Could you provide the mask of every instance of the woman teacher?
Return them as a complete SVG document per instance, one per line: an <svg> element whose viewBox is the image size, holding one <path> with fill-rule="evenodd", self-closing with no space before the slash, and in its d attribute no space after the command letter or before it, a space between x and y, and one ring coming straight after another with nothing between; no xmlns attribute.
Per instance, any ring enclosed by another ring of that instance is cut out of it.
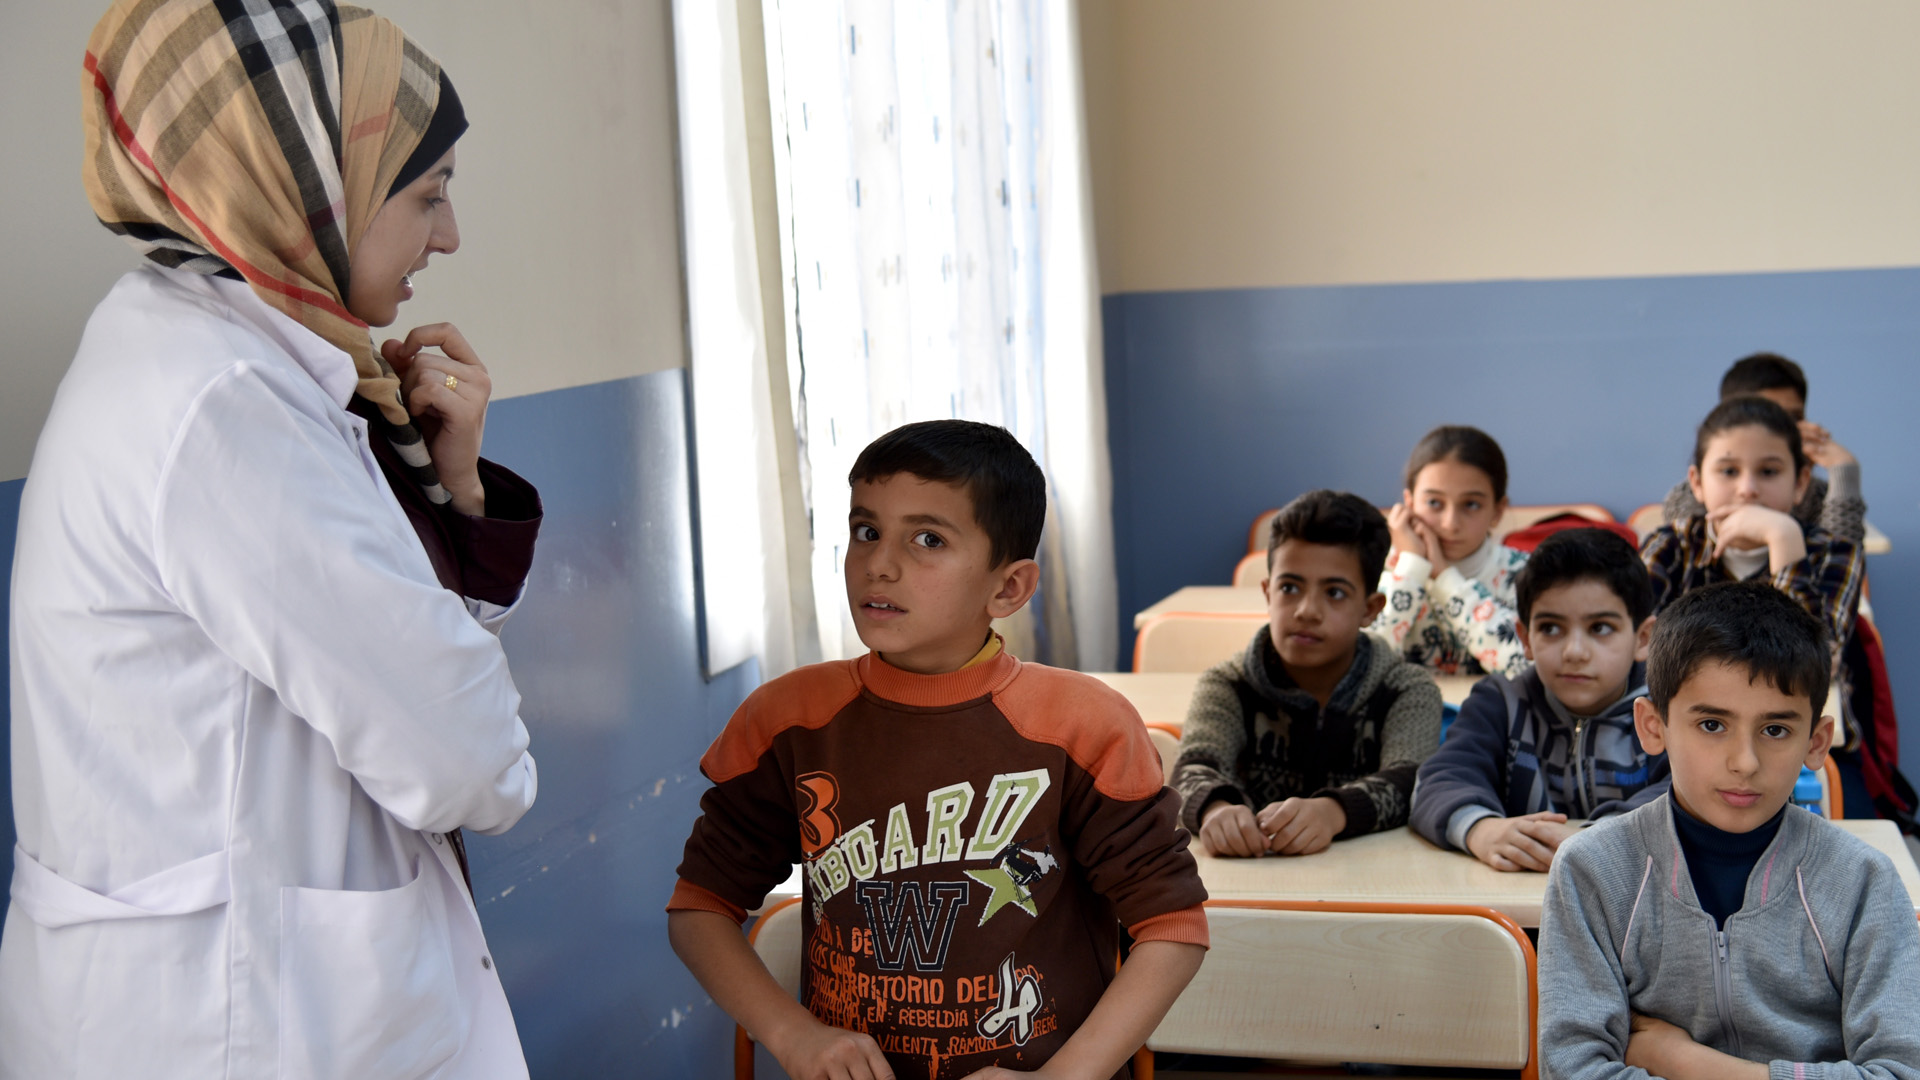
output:
<svg viewBox="0 0 1920 1080"><path fill-rule="evenodd" d="M375 350L367 326L391 324L416 272L459 245L448 187L465 116L439 66L387 20L322 0L120 0L95 28L84 62L85 187L98 218L148 257L97 306L46 422L22 498L12 604L13 795L19 837L0 960L0 1077L526 1077L513 1020L467 886L459 830L505 831L532 805L537 778L516 690L494 632L523 589L541 509L530 485L477 456L490 386L484 365L453 326L424 326Z"/></svg>

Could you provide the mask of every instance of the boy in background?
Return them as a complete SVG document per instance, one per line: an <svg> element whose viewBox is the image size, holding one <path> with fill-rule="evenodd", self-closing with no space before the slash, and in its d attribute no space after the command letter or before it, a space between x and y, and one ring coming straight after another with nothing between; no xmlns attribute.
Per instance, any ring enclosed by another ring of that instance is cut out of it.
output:
<svg viewBox="0 0 1920 1080"><path fill-rule="evenodd" d="M1805 420L1808 384L1801 368L1792 360L1772 353L1755 353L1736 362L1725 372L1720 387L1720 401L1741 396L1762 396L1782 406L1799 426L1806 458L1827 470L1827 481L1816 477L1792 512L1803 528L1820 527L1837 537L1860 543L1865 535L1865 505L1861 490L1860 466L1855 457L1822 426ZM1669 492L1663 507L1668 524L1707 513L1684 480Z"/></svg>
<svg viewBox="0 0 1920 1080"><path fill-rule="evenodd" d="M1005 652L990 622L1014 614L1034 595L1047 485L1036 463L1005 429L959 420L899 427L868 446L854 463L845 580L855 627L872 652L856 660L809 665L769 682L748 698L701 761L712 782L687 844L668 918L673 947L705 989L798 1080L942 1080L1040 1069L1065 1077L1125 1077L1127 1062L1198 968L1207 940L1203 886L1143 722L1122 696L1089 676L1020 662ZM740 923L799 862L806 869L801 1001L782 991L740 933ZM1124 967L1114 974L1122 924L1135 941Z"/></svg>
<svg viewBox="0 0 1920 1080"><path fill-rule="evenodd" d="M1634 699L1646 692L1644 663L1653 626L1650 578L1634 547L1617 534L1601 529L1572 529L1555 533L1542 542L1516 578L1518 629L1531 664L1513 679L1497 673L1480 681L1463 704L1444 744L1421 766L1413 796L1411 826L1434 844L1469 852L1494 869L1546 871L1560 843L1578 831L1568 818L1599 819L1643 805L1666 791L1667 761L1642 749L1634 729Z"/></svg>
<svg viewBox="0 0 1920 1080"><path fill-rule="evenodd" d="M1382 609L1386 597L1376 590L1390 543L1387 521L1375 507L1355 495L1322 490L1299 496L1273 518L1264 591L1270 622L1255 634L1244 652L1201 675L1186 721L1172 780L1182 799L1183 822L1216 855L1312 854L1337 840L1404 825L1416 770L1436 746L1443 701L1427 669L1405 660L1391 641L1361 631Z"/></svg>
<svg viewBox="0 0 1920 1080"><path fill-rule="evenodd" d="M1544 1076L1556 1080L1629 1080L1653 1075L1672 1080L1920 1079L1920 937L1912 902L1886 855L1788 802L1800 767L1820 765L1834 734L1832 720L1822 716L1831 670L1823 625L1794 601L1763 581L1711 585L1680 597L1661 614L1651 641L1647 696L1635 701L1636 727L1649 752L1666 752L1673 777L1669 796L1589 828L1563 844L1548 880L1539 945L1539 1042Z"/></svg>

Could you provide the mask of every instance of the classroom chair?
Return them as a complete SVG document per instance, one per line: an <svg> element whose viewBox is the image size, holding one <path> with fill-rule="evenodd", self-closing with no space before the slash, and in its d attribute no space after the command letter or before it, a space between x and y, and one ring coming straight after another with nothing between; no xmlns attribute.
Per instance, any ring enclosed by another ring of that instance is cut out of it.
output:
<svg viewBox="0 0 1920 1080"><path fill-rule="evenodd" d="M1232 584L1236 587L1248 587L1257 588L1267 575L1268 569L1266 552L1263 547L1261 551L1249 553L1237 562L1232 578Z"/></svg>
<svg viewBox="0 0 1920 1080"><path fill-rule="evenodd" d="M1170 724L1149 722L1146 725L1149 737L1160 757L1163 784L1170 782L1181 739L1181 729Z"/></svg>
<svg viewBox="0 0 1920 1080"><path fill-rule="evenodd" d="M798 998L802 957L802 934L803 926L801 898L795 896L768 909L753 926L747 940L783 990ZM734 1080L753 1080L756 1073L754 1043L742 1027L736 1025L734 1039ZM1152 1077L1153 1061L1151 1052L1143 1046L1134 1056L1134 1076L1148 1078Z"/></svg>
<svg viewBox="0 0 1920 1080"><path fill-rule="evenodd" d="M1662 503L1648 503L1631 512L1626 522L1642 540L1666 523L1664 507Z"/></svg>
<svg viewBox="0 0 1920 1080"><path fill-rule="evenodd" d="M1524 1080L1536 1080L1537 976L1535 950L1523 930L1506 915L1478 906L1212 899L1205 904L1212 943L1200 970L1147 1041L1148 1050L1261 1058L1519 1070ZM1136 1066L1136 1078L1151 1080L1153 1072Z"/></svg>
<svg viewBox="0 0 1920 1080"><path fill-rule="evenodd" d="M1268 619L1264 613L1223 613L1167 612L1150 618L1137 632L1132 666L1135 672L1202 672L1245 649L1256 629L1267 625Z"/></svg>

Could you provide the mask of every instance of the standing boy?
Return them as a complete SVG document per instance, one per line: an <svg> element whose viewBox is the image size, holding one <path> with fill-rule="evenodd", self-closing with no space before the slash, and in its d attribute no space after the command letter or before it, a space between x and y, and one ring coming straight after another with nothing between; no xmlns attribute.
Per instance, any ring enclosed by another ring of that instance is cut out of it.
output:
<svg viewBox="0 0 1920 1080"><path fill-rule="evenodd" d="M873 651L857 660L810 665L765 684L743 704L701 762L713 784L686 846L668 922L674 949L706 989L796 1080L989 1077L1006 1070L1099 1080L1117 1077L1198 967L1207 941L1203 887L1146 729L1126 700L1091 677L1016 661L990 626L1025 605L1039 582L1034 558L1045 514L1045 477L1005 429L957 420L903 426L870 444L854 463L846 585L857 633ZM739 924L796 862L805 865L804 957L799 1003L783 992L739 933ZM1135 940L1129 960L1115 975L1120 926Z"/></svg>
<svg viewBox="0 0 1920 1080"><path fill-rule="evenodd" d="M1859 544L1865 536L1865 503L1862 495L1860 466L1856 458L1821 425L1806 420L1807 380L1798 363L1773 353L1755 353L1736 362L1724 373L1719 392L1721 402L1739 396L1761 396L1780 404L1800 427L1806 458L1825 469L1829 479L1814 478L1792 513L1804 529L1819 527L1836 536ZM1675 523L1707 513L1684 480L1670 491L1663 505L1666 522Z"/></svg>
<svg viewBox="0 0 1920 1080"><path fill-rule="evenodd" d="M1631 543L1607 530L1582 528L1557 532L1541 543L1516 579L1519 634L1531 664L1512 680L1496 672L1475 685L1441 747L1421 766L1413 796L1411 826L1433 843L1470 853L1494 869L1546 871L1560 843L1578 831L1568 818L1598 819L1630 810L1659 796L1667 789L1665 757L1645 752L1635 734L1633 701L1646 691L1644 665L1653 624L1650 576Z"/></svg>
<svg viewBox="0 0 1920 1080"><path fill-rule="evenodd" d="M1270 622L1255 634L1244 652L1202 674L1185 723L1172 781L1181 794L1183 821L1215 855L1311 854L1345 838L1405 825L1416 769L1436 747L1443 701L1428 669L1406 661L1390 641L1361 631L1381 611L1386 597L1376 590L1390 543L1387 521L1375 507L1355 495L1319 490L1295 498L1274 517L1268 551L1269 574L1262 583Z"/></svg>
<svg viewBox="0 0 1920 1080"><path fill-rule="evenodd" d="M1716 584L1684 595L1662 612L1649 649L1648 696L1635 701L1637 731L1650 752L1666 752L1672 775L1671 795L1586 830L1563 845L1549 877L1540 936L1539 1048L1548 1080L1633 1080L1651 1075L1673 1080L1916 1080L1920 1075L1920 939L1912 902L1886 855L1788 802L1800 767L1820 765L1834 736L1832 720L1821 715L1830 683L1825 628L1793 600L1764 582Z"/></svg>

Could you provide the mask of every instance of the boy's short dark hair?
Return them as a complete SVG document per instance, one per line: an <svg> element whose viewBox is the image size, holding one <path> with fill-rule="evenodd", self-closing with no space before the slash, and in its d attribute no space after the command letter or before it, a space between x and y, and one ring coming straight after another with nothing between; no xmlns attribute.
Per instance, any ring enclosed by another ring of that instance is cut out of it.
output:
<svg viewBox="0 0 1920 1080"><path fill-rule="evenodd" d="M1377 590L1391 543L1391 534L1385 518L1372 504L1354 494L1321 489L1301 495L1284 506L1273 518L1267 552L1267 565L1270 574L1273 565L1274 551L1287 540L1349 548L1359 560L1363 579L1359 584L1369 595Z"/></svg>
<svg viewBox="0 0 1920 1080"><path fill-rule="evenodd" d="M1825 706L1829 688L1831 662L1825 626L1790 597L1766 582L1723 582L1685 593L1661 612L1652 636L1646 681L1653 706L1663 716L1680 687L1703 665L1716 662L1744 668L1753 680L1765 678L1786 696L1808 696L1816 719Z"/></svg>
<svg viewBox="0 0 1920 1080"><path fill-rule="evenodd" d="M926 480L956 485L965 490L971 499L974 517L989 539L993 566L1035 557L1046 516L1047 490L1046 477L1030 453L1004 427L965 420L936 420L903 425L875 439L858 456L849 473L849 484L881 480L904 473Z"/></svg>
<svg viewBox="0 0 1920 1080"><path fill-rule="evenodd" d="M1771 352L1759 352L1737 360L1723 375L1720 386L1720 399L1757 394L1770 390L1786 389L1794 391L1804 404L1808 389L1806 378L1800 366L1792 360Z"/></svg>
<svg viewBox="0 0 1920 1080"><path fill-rule="evenodd" d="M1648 571L1635 548L1616 532L1596 528L1573 528L1555 532L1540 543L1514 580L1517 608L1522 625L1528 625L1535 600L1548 589L1585 580L1601 582L1621 600L1634 628L1638 628L1652 613L1653 595Z"/></svg>

